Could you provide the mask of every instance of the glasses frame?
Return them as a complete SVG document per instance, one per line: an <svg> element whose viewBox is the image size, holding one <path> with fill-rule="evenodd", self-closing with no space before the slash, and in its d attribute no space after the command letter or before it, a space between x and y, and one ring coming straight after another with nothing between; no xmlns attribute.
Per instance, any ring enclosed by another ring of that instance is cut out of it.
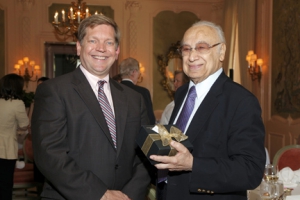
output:
<svg viewBox="0 0 300 200"><path fill-rule="evenodd" d="M176 50L183 56L189 55L192 51L193 50L197 51L195 52L202 54L195 48L197 47L194 48L190 47L189 49L189 53L187 54L183 54L183 52L181 50L182 46L181 46ZM206 52L207 54L209 50L214 47L219 46L217 45L222 44L222 42L218 42L220 43L217 43L213 45L208 46L207 52Z"/></svg>

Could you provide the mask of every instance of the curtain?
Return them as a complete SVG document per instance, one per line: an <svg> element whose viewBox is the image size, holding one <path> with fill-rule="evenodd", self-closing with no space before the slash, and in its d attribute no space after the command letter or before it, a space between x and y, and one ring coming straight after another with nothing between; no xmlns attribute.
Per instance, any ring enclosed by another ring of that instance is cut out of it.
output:
<svg viewBox="0 0 300 200"><path fill-rule="evenodd" d="M224 71L229 75L229 69L234 69L234 81L238 81L242 85L251 91L252 83L247 71L247 66L248 64L245 58L247 54L248 50L255 50L255 36L256 4L256 0L225 0L224 13L224 31L226 42L226 52L225 59L223 65Z"/></svg>

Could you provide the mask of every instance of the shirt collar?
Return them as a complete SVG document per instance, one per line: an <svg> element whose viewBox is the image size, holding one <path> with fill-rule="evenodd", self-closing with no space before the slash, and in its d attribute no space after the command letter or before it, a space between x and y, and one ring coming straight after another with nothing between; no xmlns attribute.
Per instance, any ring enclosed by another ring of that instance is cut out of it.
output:
<svg viewBox="0 0 300 200"><path fill-rule="evenodd" d="M122 81L129 81L133 83L133 81L131 79L127 78L123 78Z"/></svg>
<svg viewBox="0 0 300 200"><path fill-rule="evenodd" d="M87 71L81 64L80 67L80 68L86 77L88 81L92 87L97 87L98 89L98 81L101 80L105 80L107 83L108 88L110 88L109 79L109 74L104 77L103 79L98 79L100 78L96 76Z"/></svg>
<svg viewBox="0 0 300 200"><path fill-rule="evenodd" d="M223 68L221 68L214 73L209 76L203 81L197 84L194 84L191 80L189 83L189 88L193 86L195 86L197 94L198 97L204 93L207 93L215 82L222 72L223 70Z"/></svg>

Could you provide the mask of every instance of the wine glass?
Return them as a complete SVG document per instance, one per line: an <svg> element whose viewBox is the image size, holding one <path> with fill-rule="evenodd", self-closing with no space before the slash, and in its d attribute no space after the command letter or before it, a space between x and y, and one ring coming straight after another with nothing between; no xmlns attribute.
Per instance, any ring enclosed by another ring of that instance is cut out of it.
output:
<svg viewBox="0 0 300 200"><path fill-rule="evenodd" d="M275 191L274 196L275 194L276 199L283 199L284 191L284 186L282 181L280 180L279 180L274 183L275 187Z"/></svg>
<svg viewBox="0 0 300 200"><path fill-rule="evenodd" d="M278 172L277 167L273 166L275 165L270 164L266 164L265 166L264 175L264 179L265 181L269 181L276 182L278 179L278 174L277 174Z"/></svg>
<svg viewBox="0 0 300 200"><path fill-rule="evenodd" d="M272 181L262 180L262 181L260 185L260 196L262 200L270 200L275 198L276 197L275 195L276 191L276 187L274 183Z"/></svg>

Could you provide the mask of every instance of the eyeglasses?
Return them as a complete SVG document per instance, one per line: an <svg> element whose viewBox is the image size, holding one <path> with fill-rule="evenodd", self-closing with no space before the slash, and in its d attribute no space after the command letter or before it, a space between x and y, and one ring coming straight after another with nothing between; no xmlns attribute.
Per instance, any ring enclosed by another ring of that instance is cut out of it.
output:
<svg viewBox="0 0 300 200"><path fill-rule="evenodd" d="M196 52L201 54L205 54L210 52L210 49L222 43L218 43L210 46L206 43L198 43L195 48L192 48L190 46L186 45L181 46L178 50L181 55L184 56L189 55L193 49L195 49Z"/></svg>

